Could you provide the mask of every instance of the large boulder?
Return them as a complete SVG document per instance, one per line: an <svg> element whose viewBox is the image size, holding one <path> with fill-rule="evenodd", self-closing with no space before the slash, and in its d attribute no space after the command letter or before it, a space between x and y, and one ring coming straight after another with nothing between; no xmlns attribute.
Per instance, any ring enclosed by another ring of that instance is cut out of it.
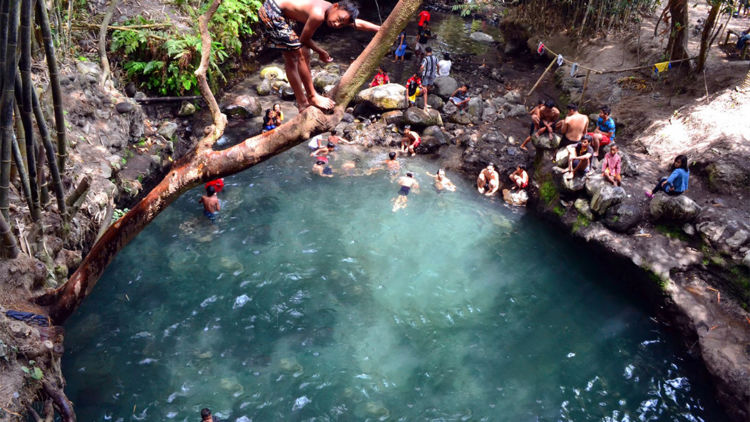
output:
<svg viewBox="0 0 750 422"><path fill-rule="evenodd" d="M746 223L750 220L750 216L738 209L707 208L705 212L701 213L697 221L696 228L702 239L716 249L727 254L738 254L750 239L750 224Z"/></svg>
<svg viewBox="0 0 750 422"><path fill-rule="evenodd" d="M587 193L591 196L590 206L591 210L598 215L604 215L608 208L621 202L627 195L623 188L618 186L613 185L604 180L601 174L598 174L589 178L585 184Z"/></svg>
<svg viewBox="0 0 750 422"><path fill-rule="evenodd" d="M603 219L604 225L615 232L625 233L638 224L642 220L644 212L637 201L625 201L608 208Z"/></svg>
<svg viewBox="0 0 750 422"><path fill-rule="evenodd" d="M270 79L287 80L287 77L285 71L275 66L267 66L260 71L260 75L262 79Z"/></svg>
<svg viewBox="0 0 750 422"><path fill-rule="evenodd" d="M458 84L456 80L449 76L440 76L435 79L434 84L434 89L435 93L444 99L448 99L454 91L458 88Z"/></svg>
<svg viewBox="0 0 750 422"><path fill-rule="evenodd" d="M558 148L561 142L561 138L558 134L554 134L551 140L547 133L545 133L540 136L533 134L531 140L533 144L537 149L552 150ZM561 167L567 164L567 151L564 147L560 151L564 152L565 158L565 163L561 165L557 164Z"/></svg>
<svg viewBox="0 0 750 422"><path fill-rule="evenodd" d="M495 41L493 37L491 35L478 31L470 34L470 38L475 41L482 42L491 43Z"/></svg>
<svg viewBox="0 0 750 422"><path fill-rule="evenodd" d="M501 110L505 108L506 104L508 104L508 101L503 97L495 97L490 100L492 104L496 109Z"/></svg>
<svg viewBox="0 0 750 422"><path fill-rule="evenodd" d="M560 174L560 185L563 191L570 193L576 193L582 191L585 187L585 177L577 175L574 177L569 177L569 174Z"/></svg>
<svg viewBox="0 0 750 422"><path fill-rule="evenodd" d="M713 192L729 194L735 193L743 190L747 190L750 185L750 169L739 166L729 161L714 161L706 167L709 189Z"/></svg>
<svg viewBox="0 0 750 422"><path fill-rule="evenodd" d="M359 103L366 103L375 108L382 111L388 110L403 109L407 107L405 95L406 89L403 85L391 83L366 89L358 93L355 101Z"/></svg>
<svg viewBox="0 0 750 422"><path fill-rule="evenodd" d="M320 92L325 92L326 87L334 85L338 82L340 78L338 75L326 71L322 71L317 73L313 79L313 83L315 88Z"/></svg>
<svg viewBox="0 0 750 422"><path fill-rule="evenodd" d="M472 117L467 113L452 112L452 114L448 114L446 120L450 122L463 125L467 125L472 123ZM447 104L446 107L447 109Z"/></svg>
<svg viewBox="0 0 750 422"><path fill-rule="evenodd" d="M261 103L256 97L245 95L238 95L236 96L229 96L222 102L221 107L222 112L226 114L230 118L244 118L261 116L263 112Z"/></svg>
<svg viewBox="0 0 750 422"><path fill-rule="evenodd" d="M392 110L394 111L389 111L382 114L381 117L385 122L387 124L395 124L400 125L403 121L403 112L400 110Z"/></svg>
<svg viewBox="0 0 750 422"><path fill-rule="evenodd" d="M523 100L523 98L520 92L516 91L508 91L503 97L504 100L509 103L516 104L520 104Z"/></svg>
<svg viewBox="0 0 750 422"><path fill-rule="evenodd" d="M448 144L448 136L437 126L428 126L422 133L422 143L418 148L420 153L430 153L434 152L441 147Z"/></svg>
<svg viewBox="0 0 750 422"><path fill-rule="evenodd" d="M437 110L429 109L426 111L417 107L410 107L405 111L403 116L404 122L417 128L422 128L435 125L440 126L444 125L440 114Z"/></svg>
<svg viewBox="0 0 750 422"><path fill-rule="evenodd" d="M471 120L475 122L481 121L484 108L484 103L481 98L477 97L472 97L469 101L466 109L467 113L471 116Z"/></svg>
<svg viewBox="0 0 750 422"><path fill-rule="evenodd" d="M522 104L518 104L514 105L506 106L506 113L507 117L514 117L525 116L527 113L526 107Z"/></svg>
<svg viewBox="0 0 750 422"><path fill-rule="evenodd" d="M442 98L437 95L433 94L428 94L428 98L427 101L429 106L433 108L438 110L442 109L445 103ZM417 99L416 104L418 107L423 108L424 106L423 96L419 96Z"/></svg>
<svg viewBox="0 0 750 422"><path fill-rule="evenodd" d="M651 201L649 208L651 216L656 220L664 220L670 222L681 223L691 221L695 219L701 211L701 207L686 195L670 196L662 192L658 192Z"/></svg>

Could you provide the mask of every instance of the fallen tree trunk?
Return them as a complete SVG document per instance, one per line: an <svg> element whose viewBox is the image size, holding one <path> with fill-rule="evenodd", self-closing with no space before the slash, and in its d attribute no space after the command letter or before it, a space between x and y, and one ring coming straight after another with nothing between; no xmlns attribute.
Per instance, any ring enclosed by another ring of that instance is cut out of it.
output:
<svg viewBox="0 0 750 422"><path fill-rule="evenodd" d="M219 111L210 89L202 88L202 93L212 112L214 125L209 134L199 142L196 148L176 163L162 181L125 215L112 225L98 240L76 270L64 285L37 298L37 302L48 307L49 315L56 324L64 322L90 293L104 270L118 252L164 209L186 191L204 182L239 172L282 152L317 134L329 130L340 121L345 108L361 85L366 82L410 18L414 15L422 0L400 0L375 36L356 60L351 65L331 95L338 102L333 114L327 115L316 108L310 107L285 124L274 130L246 140L228 149L215 152L211 147L223 133L227 120ZM205 26L221 0L215 0L206 15L201 17L201 34L204 44L211 42ZM205 78L206 66L201 66L197 72L199 79ZM203 59L207 60L209 49L203 47Z"/></svg>

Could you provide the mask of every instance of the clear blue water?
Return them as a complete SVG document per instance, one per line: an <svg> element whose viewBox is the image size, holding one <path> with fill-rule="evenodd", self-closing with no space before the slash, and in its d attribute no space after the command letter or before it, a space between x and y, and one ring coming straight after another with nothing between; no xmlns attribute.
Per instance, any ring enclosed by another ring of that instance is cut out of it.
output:
<svg viewBox="0 0 750 422"><path fill-rule="evenodd" d="M75 404L80 421L197 421L199 409L206 406L228 421L457 421L632 421L636 420L723 421L707 384L644 309L625 293L633 280L622 279L536 220L479 196L455 175L457 193L436 193L424 171L436 171L436 164L409 158L401 163L417 173L422 190L409 196L408 208L395 213L391 210L397 187L386 174L326 179L311 176L307 149L299 147L227 180L221 215L215 226L202 217L198 189L180 198L120 253L68 326L64 369L68 382L66 392ZM382 159L383 155L360 158L360 168Z"/></svg>

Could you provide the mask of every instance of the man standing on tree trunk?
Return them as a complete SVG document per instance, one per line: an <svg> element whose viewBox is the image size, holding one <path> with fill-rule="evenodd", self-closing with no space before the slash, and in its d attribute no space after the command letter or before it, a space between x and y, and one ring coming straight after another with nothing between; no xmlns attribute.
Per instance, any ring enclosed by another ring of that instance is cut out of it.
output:
<svg viewBox="0 0 750 422"><path fill-rule="evenodd" d="M331 110L335 105L334 101L317 93L314 87L310 70L310 49L318 53L320 60L327 64L334 59L321 47L313 41L312 37L319 26L324 22L331 28L337 29L353 25L356 29L377 32L380 26L357 18L359 11L351 1L345 0L333 4L323 0L266 0L259 12L259 16L271 46L283 50L286 74L295 94L298 107L300 111L312 105L324 110ZM302 25L301 35L297 35L296 29Z"/></svg>

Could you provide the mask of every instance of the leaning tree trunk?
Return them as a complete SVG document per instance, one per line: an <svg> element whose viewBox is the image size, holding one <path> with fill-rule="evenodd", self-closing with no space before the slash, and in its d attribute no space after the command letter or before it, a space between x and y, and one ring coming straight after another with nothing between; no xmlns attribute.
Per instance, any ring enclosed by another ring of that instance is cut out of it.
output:
<svg viewBox="0 0 750 422"><path fill-rule="evenodd" d="M699 72L703 71L711 41L712 41L710 36L715 25L718 19L719 13L721 9L723 1L721 0L712 0L712 5L701 35L700 51L696 71Z"/></svg>
<svg viewBox="0 0 750 422"><path fill-rule="evenodd" d="M50 316L56 324L62 323L71 315L93 288L106 267L120 250L163 210L183 193L201 183L242 171L290 148L315 134L329 130L340 121L346 107L362 84L366 81L420 5L422 0L400 0L382 26L362 53L349 67L332 94L337 104L332 115L327 115L314 107L310 107L285 124L274 130L246 140L228 149L217 151L212 149L213 144L223 133L227 119L215 108L215 99L205 84L206 65L210 48L202 48L202 65L197 73L202 91L211 110L214 121L213 130L200 141L194 150L177 162L163 180L124 216L107 229L64 285L39 297L37 303L48 306ZM210 45L206 25L221 0L215 0L206 17L201 17L201 34L204 45Z"/></svg>
<svg viewBox="0 0 750 422"><path fill-rule="evenodd" d="M670 0L668 5L671 16L671 20L670 35L666 53L669 60L674 60L687 59L689 56L687 48L688 36L688 0Z"/></svg>

